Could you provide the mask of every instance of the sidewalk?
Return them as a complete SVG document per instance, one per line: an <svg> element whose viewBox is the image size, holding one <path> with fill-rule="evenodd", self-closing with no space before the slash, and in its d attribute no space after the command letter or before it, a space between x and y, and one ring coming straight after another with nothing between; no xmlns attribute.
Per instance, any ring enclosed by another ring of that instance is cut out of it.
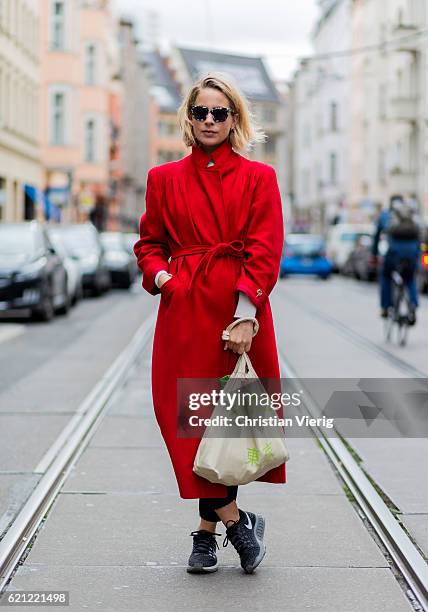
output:
<svg viewBox="0 0 428 612"><path fill-rule="evenodd" d="M237 610L272 612L313 610L319 612L405 612L413 609L397 583L384 557L346 497L319 446L312 439L289 439L291 458L287 465L287 485L253 483L240 489L237 502L241 508L261 513L266 517L266 558L253 575L243 574L234 547L223 548L219 537L219 572L204 576L187 574L185 569L193 540L187 535L198 526L197 500L180 500L171 464L152 413L150 385L150 358L147 354L110 410L58 497L24 564L20 567L8 590L69 590L71 610L185 612L190 606L207 611Z"/></svg>

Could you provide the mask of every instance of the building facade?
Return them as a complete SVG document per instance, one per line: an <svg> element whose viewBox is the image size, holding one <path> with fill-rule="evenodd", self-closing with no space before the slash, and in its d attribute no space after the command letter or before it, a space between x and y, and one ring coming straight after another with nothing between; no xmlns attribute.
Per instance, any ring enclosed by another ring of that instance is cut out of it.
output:
<svg viewBox="0 0 428 612"><path fill-rule="evenodd" d="M115 53L115 27L108 0L41 0L41 67L42 83L41 106L42 160L45 171L44 188L51 213L48 217L68 221L85 220L95 205L107 202L109 195L110 100L111 82L117 60Z"/></svg>
<svg viewBox="0 0 428 612"><path fill-rule="evenodd" d="M150 165L156 165L179 159L186 155L189 151L183 143L177 120L177 112L182 100L179 83L176 79L169 57L161 55L160 51L156 49L144 54L145 60L149 68L151 101L150 114Z"/></svg>
<svg viewBox="0 0 428 612"><path fill-rule="evenodd" d="M427 113L428 97L427 82L428 40L423 33L427 27L428 6L425 0L390 0L386 3L379 0L355 0L353 7L353 42L360 47L372 46L377 52L356 55L353 60L353 92L352 119L354 130L351 194L354 204L365 204L369 209L385 205L391 195L397 193L416 199L424 216L428 217L428 188Z"/></svg>
<svg viewBox="0 0 428 612"><path fill-rule="evenodd" d="M18 221L36 218L42 206L42 201L40 189L42 182L42 170L40 162L40 130L38 113L40 92L39 21L39 0L3 0L0 4L0 221Z"/></svg>
<svg viewBox="0 0 428 612"><path fill-rule="evenodd" d="M351 88L351 61L349 56L334 55L337 50L351 48L351 23L352 0L325 0L321 4L322 14L313 32L314 57L302 61L292 83L292 124L289 130L293 132L293 182L293 216L297 226L310 227L320 232L329 221L349 207L350 156L349 151L351 119L350 114Z"/></svg>
<svg viewBox="0 0 428 612"><path fill-rule="evenodd" d="M120 23L119 35L120 47L120 79L123 91L122 118L121 132L119 137L123 177L121 186L122 198L119 217L119 223L123 229L138 230L139 220L145 207L145 190L147 173L150 166L150 110L151 106L149 72L144 60L140 52L133 22L128 20L122 19Z"/></svg>
<svg viewBox="0 0 428 612"><path fill-rule="evenodd" d="M422 216L428 219L428 153L427 149L428 63L428 40L426 34L428 19L428 4L422 0L319 0L321 15L313 33L314 55L301 63L291 85L292 123L293 209L298 219L312 229L320 232L334 219L353 222L371 221L394 193L417 201Z"/></svg>

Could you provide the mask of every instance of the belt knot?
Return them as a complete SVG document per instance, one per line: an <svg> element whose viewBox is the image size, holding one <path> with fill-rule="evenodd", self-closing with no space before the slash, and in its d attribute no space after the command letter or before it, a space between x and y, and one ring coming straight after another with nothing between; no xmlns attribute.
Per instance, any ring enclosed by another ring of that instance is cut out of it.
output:
<svg viewBox="0 0 428 612"><path fill-rule="evenodd" d="M186 247L182 247L170 254L172 259L183 256L203 253L203 256L200 260L193 273L189 284L188 291L191 289L194 279L199 271L204 269L204 276L206 276L214 263L214 260L221 257L230 256L243 259L245 246L243 240L234 240L230 242L222 242L215 245L205 245L199 244Z"/></svg>

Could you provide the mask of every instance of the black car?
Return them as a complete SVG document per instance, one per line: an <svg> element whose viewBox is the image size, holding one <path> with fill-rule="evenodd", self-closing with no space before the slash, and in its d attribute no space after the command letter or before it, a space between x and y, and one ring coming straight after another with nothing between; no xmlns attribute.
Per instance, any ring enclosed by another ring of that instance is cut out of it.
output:
<svg viewBox="0 0 428 612"><path fill-rule="evenodd" d="M105 252L106 261L110 274L112 284L121 288L129 289L137 276L138 270L135 255L130 253L129 248L128 241L125 235L120 232L102 232L100 235Z"/></svg>
<svg viewBox="0 0 428 612"><path fill-rule="evenodd" d="M8 312L17 310L26 311L31 315L41 320L50 320L56 312L64 314L68 312L70 305L67 288L67 274L61 259L56 252L49 239L45 226L36 220L18 223L0 223L0 312Z"/></svg>
<svg viewBox="0 0 428 612"><path fill-rule="evenodd" d="M81 224L74 224L60 225L55 228L55 232L60 236L68 252L72 258L78 262L82 276L82 285L84 290L88 290L94 295L98 296L109 289L111 284L109 271L106 263L104 249L101 243L99 234L93 223L83 223Z"/></svg>
<svg viewBox="0 0 428 612"><path fill-rule="evenodd" d="M358 238L341 271L346 275L350 275L359 280L374 281L377 279L380 265L387 250L387 242L385 238L381 238L378 249L378 256L377 261L372 255L373 236L369 234L361 234Z"/></svg>

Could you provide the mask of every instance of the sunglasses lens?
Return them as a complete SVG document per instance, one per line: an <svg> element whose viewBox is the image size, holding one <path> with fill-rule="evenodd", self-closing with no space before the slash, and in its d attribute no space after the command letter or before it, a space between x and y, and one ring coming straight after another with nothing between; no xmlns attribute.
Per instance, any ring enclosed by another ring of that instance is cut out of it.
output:
<svg viewBox="0 0 428 612"><path fill-rule="evenodd" d="M226 121L228 114L228 109L226 108L216 108L212 110L212 112L213 118L215 122L222 122Z"/></svg>
<svg viewBox="0 0 428 612"><path fill-rule="evenodd" d="M193 106L191 110L194 118L199 121L204 121L206 118L208 114L208 108L201 106Z"/></svg>

